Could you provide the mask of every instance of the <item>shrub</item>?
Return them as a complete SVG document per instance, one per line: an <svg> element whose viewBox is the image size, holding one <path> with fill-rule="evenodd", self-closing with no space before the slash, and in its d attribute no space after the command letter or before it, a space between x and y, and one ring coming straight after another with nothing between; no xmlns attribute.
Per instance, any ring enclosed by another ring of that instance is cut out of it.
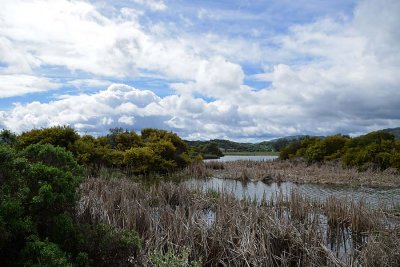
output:
<svg viewBox="0 0 400 267"><path fill-rule="evenodd" d="M72 267L72 264L68 262L66 255L58 246L58 245L48 241L48 239L42 241L36 236L30 236L25 246L21 253L21 257L20 262L22 266L42 267L46 266L53 267L68 267L68 266Z"/></svg>
<svg viewBox="0 0 400 267"><path fill-rule="evenodd" d="M77 189L82 178L82 170L73 157L71 153L60 147L55 147L49 144L32 144L19 153L9 146L0 144L0 261L2 266L13 266L17 263L22 266L90 266L119 266L124 265L136 257L141 247L141 239L135 231L119 230L103 225L93 225L77 222L73 215L77 198Z"/></svg>
<svg viewBox="0 0 400 267"><path fill-rule="evenodd" d="M222 151L219 148L217 143L215 142L208 142L204 147L203 146L201 150L204 155L216 155L218 157L222 157L223 155Z"/></svg>
<svg viewBox="0 0 400 267"><path fill-rule="evenodd" d="M71 154L63 148L56 148L51 145L30 145L24 152L18 153L8 146L0 145L0 229L2 233L0 237L0 261L6 265L11 265L20 257L26 260L26 265L42 264L36 260L50 261L50 266L65 265L64 257L60 253L58 245L52 243L55 218L61 214L68 216L73 212L77 197L76 190L81 179L79 175L81 170ZM37 236L31 240L27 238L32 235Z"/></svg>
<svg viewBox="0 0 400 267"><path fill-rule="evenodd" d="M44 144L51 144L55 146L60 146L69 149L72 144L79 139L79 136L74 129L68 126L57 126L53 127L40 129L35 129L22 133L17 139L21 147L26 147L30 145L39 143Z"/></svg>
<svg viewBox="0 0 400 267"><path fill-rule="evenodd" d="M167 267L171 266L178 267L198 267L202 266L201 260L197 261L189 261L189 255L190 251L188 248L184 247L181 251L176 251L170 248L166 253L163 253L159 251L152 252L154 253L150 255L150 261L153 266L158 267Z"/></svg>
<svg viewBox="0 0 400 267"><path fill-rule="evenodd" d="M17 136L9 130L3 129L0 133L0 144L4 144L6 145L15 146L17 143Z"/></svg>
<svg viewBox="0 0 400 267"><path fill-rule="evenodd" d="M346 167L356 167L360 170L364 170L370 168L384 170L388 168L395 168L400 169L400 165L398 155L400 152L400 143L394 140L394 136L392 134L380 131L376 131L362 136L352 138L340 135L329 136L324 139L314 138L306 138L290 144L281 150L280 155L280 159L291 159L297 157L303 158L309 163L322 162L332 160L341 159L342 165Z"/></svg>
<svg viewBox="0 0 400 267"><path fill-rule="evenodd" d="M134 231L115 229L108 225L101 224L94 226L86 224L81 226L81 233L86 237L82 241L81 250L87 251L91 266L126 266L134 263L142 246L142 241L138 234Z"/></svg>
<svg viewBox="0 0 400 267"><path fill-rule="evenodd" d="M82 175L83 171L82 167L79 166L72 153L68 151L61 147L55 147L49 144L32 144L23 150L22 155L30 161L30 162L37 163L39 162L44 164L50 166L63 170L65 172L69 172L75 175Z"/></svg>
<svg viewBox="0 0 400 267"><path fill-rule="evenodd" d="M121 128L112 128L114 129L110 129L109 134L106 135L108 141L108 145L109 143L113 149L117 149L123 151L127 150L133 147L143 146L143 142L140 136L138 135L133 131L125 131Z"/></svg>
<svg viewBox="0 0 400 267"><path fill-rule="evenodd" d="M147 147L139 147L135 148L132 148L126 151L124 159L124 163L129 166L133 168L135 173L148 173L152 171L155 157L155 153L151 148Z"/></svg>

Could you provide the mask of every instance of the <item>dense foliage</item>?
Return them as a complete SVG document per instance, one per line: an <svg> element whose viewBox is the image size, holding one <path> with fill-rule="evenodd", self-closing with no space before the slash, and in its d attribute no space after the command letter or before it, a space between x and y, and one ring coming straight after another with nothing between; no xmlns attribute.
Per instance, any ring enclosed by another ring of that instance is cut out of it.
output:
<svg viewBox="0 0 400 267"><path fill-rule="evenodd" d="M78 162L92 172L96 173L101 167L112 168L128 168L135 174L164 173L172 172L187 166L196 155L193 151L190 151L186 143L175 134L167 131L154 129L143 129L140 136L133 131L127 131L120 128L110 129L110 132L106 136L94 137L90 135L79 136L73 128L66 126L58 126L50 128L36 129L25 132L18 136L4 129L0 134L0 143L7 144L17 149L23 149L32 144L49 144L59 147L63 147L72 153Z"/></svg>
<svg viewBox="0 0 400 267"><path fill-rule="evenodd" d="M396 141L393 134L383 131L376 131L358 137L352 138L348 136L339 135L329 136L323 139L317 138L305 138L292 143L280 151L280 159L286 159L303 158L309 163L314 163L332 160L340 160L345 167L356 167L360 170L364 170L368 168L384 170L388 168L396 168L400 170L400 141Z"/></svg>
<svg viewBox="0 0 400 267"><path fill-rule="evenodd" d="M73 128L61 126L42 129L36 129L17 135L4 129L0 134L0 260L2 266L123 266L134 262L143 241L135 231L120 230L88 220L83 213L78 219L75 213L75 209L79 195L79 185L84 177L85 169L94 172L104 167L128 168L135 173L139 174L172 172L184 167L191 162L190 152L186 144L177 135L170 132L154 129L144 129L139 136L135 132L112 128L107 136L95 137L89 135L79 136Z"/></svg>
<svg viewBox="0 0 400 267"><path fill-rule="evenodd" d="M202 154L204 158L208 158L221 157L224 155L223 153L216 142L209 142L200 147L201 154Z"/></svg>
<svg viewBox="0 0 400 267"><path fill-rule="evenodd" d="M83 169L74 158L72 153L61 147L55 147L49 144L39 144L32 144L21 150L17 150L5 144L0 144L0 261L3 266L84 266L92 265L101 266L106 266L110 261L115 262L126 260L129 255L133 255L140 246L140 239L135 232L117 232L110 228L100 225L80 223L75 219L74 211L78 197L77 190L79 185L83 178Z"/></svg>

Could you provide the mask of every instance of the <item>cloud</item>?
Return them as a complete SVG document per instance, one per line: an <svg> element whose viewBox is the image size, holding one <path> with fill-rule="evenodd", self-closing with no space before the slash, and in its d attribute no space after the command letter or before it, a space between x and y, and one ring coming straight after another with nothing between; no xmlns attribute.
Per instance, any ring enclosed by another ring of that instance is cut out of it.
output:
<svg viewBox="0 0 400 267"><path fill-rule="evenodd" d="M40 92L44 92L49 90L58 89L61 85L55 82L50 79L43 77L39 77L28 75L4 75L0 74L0 99L9 97L25 95L26 94Z"/></svg>
<svg viewBox="0 0 400 267"><path fill-rule="evenodd" d="M293 134L309 134L358 133L400 125L400 19L400 5L398 1L363 0L358 3L351 16L326 16L307 23L293 25L286 31L274 36L258 36L259 43L239 37L226 36L209 32L193 33L180 28L175 23L143 23L143 13L133 9L124 8L106 16L89 2L56 0L52 1L5 1L0 13L0 59L6 66L0 65L1 88L13 88L0 92L0 97L9 97L18 94L56 89L58 84L50 78L35 76L43 66L60 66L68 69L75 78L66 82L80 89L99 88L98 92L63 96L47 103L42 101L16 105L8 110L0 112L0 118L4 126L18 132L35 127L44 127L59 124L70 124L83 133L103 134L110 128L118 126L136 130L146 127L157 127L178 132L181 136L192 139L223 138L242 140L257 140ZM112 84L108 81L123 80L130 81L142 77L157 77L175 91L161 98L151 91L137 89L124 84ZM251 82L265 83L264 87L253 88ZM91 74L84 78L72 74L82 72ZM160 1L146 2L137 0L137 4L164 3ZM200 12L199 16L206 20L207 14Z"/></svg>
<svg viewBox="0 0 400 267"><path fill-rule="evenodd" d="M4 41L0 43L2 47L10 46L18 48L24 56L10 56L4 61L12 68L19 68L23 72L41 65L63 66L72 71L79 70L102 76L122 77L136 75L140 69L170 73L180 73L173 70L166 70L162 68L174 68L164 54L170 54L175 57L174 44L167 46L153 39L143 30L136 17L127 14L125 8L115 17L107 17L100 13L94 6L87 2L59 0L47 1L16 1L3 1L0 13L0 35ZM157 63L155 58L159 59L162 63Z"/></svg>
<svg viewBox="0 0 400 267"><path fill-rule="evenodd" d="M8 66L0 69L3 73L10 73L8 74L17 73L29 73L32 71L32 67L37 67L40 65L40 61L33 56L26 52L14 43L8 38L0 36L0 62L4 62Z"/></svg>
<svg viewBox="0 0 400 267"><path fill-rule="evenodd" d="M400 93L399 89L400 85L400 36L399 31L400 21L398 17L400 10L400 4L395 1L361 1L355 10L353 20L335 20L324 18L310 24L293 26L287 35L275 38L279 45L277 51L289 64L277 64L269 71L253 76L253 78L270 82L271 86L254 94L254 105L247 109L257 117L255 110L262 111L273 116L272 124L278 125L282 129L290 125L299 133L308 131L323 134L339 132L351 133L360 132L391 126L398 126L400 122Z"/></svg>
<svg viewBox="0 0 400 267"><path fill-rule="evenodd" d="M164 115L159 103L161 99L150 91L136 89L127 85L113 84L106 89L93 94L83 94L72 96L64 96L63 99L52 101L48 103L33 102L26 104L16 104L13 108L3 119L4 126L17 132L21 132L33 128L48 127L56 125L69 125L73 126L82 133L86 132L96 134L107 132L109 128L126 125L133 129L139 129L152 126L155 127L166 128L163 122L166 116Z"/></svg>
<svg viewBox="0 0 400 267"><path fill-rule="evenodd" d="M136 3L147 7L151 9L151 10L158 11L162 11L166 9L167 7L163 1L151 0L131 0Z"/></svg>
<svg viewBox="0 0 400 267"><path fill-rule="evenodd" d="M103 14L93 5L85 1L47 0L26 1L16 0L4 0L0 12L0 55L5 55L0 60L8 65L9 69L23 73L32 71L41 66L58 66L66 68L72 72L83 71L97 76L119 78L157 75L170 80L182 79L187 80L195 79L198 71L198 66L214 57L215 53L200 51L195 39L191 37L175 38L169 30L164 28L166 34L159 34L160 27L154 32L153 23L146 27L139 22L140 12L133 9L125 8L116 11L113 16L107 16ZM165 5L160 1L136 1L160 9ZM222 45L228 44L228 40L212 48L215 52L223 51ZM237 43L231 39L230 44L234 47L244 47L244 40ZM235 53L239 48L231 49L231 54ZM11 47L16 48L14 52L9 53ZM208 37L216 40L218 37Z"/></svg>
<svg viewBox="0 0 400 267"><path fill-rule="evenodd" d="M105 87L113 83L107 80L91 79L76 79L74 80L68 81L68 84L70 84L79 89L98 88Z"/></svg>
<svg viewBox="0 0 400 267"><path fill-rule="evenodd" d="M244 77L243 71L240 65L229 62L221 57L217 57L208 61L204 61L199 64L197 73L195 79L195 81L187 83L180 83L172 84L172 87L181 93L192 93L196 92L206 96L218 98L225 97L230 97L235 94L237 90L240 90Z"/></svg>
<svg viewBox="0 0 400 267"><path fill-rule="evenodd" d="M147 127L155 127L174 130L185 136L192 134L199 134L208 131L216 136L222 132L226 132L230 126L237 124L236 130L241 126L246 126L248 118L238 113L238 106L229 105L217 101L209 103L201 99L195 98L189 95L176 95L160 98L150 91L137 89L123 84L112 84L107 89L91 94L83 94L72 96L65 96L61 99L46 103L34 102L26 104L16 104L4 117L2 113L4 127L20 132L34 128L47 127L55 125L71 125L82 133L102 134L110 128L119 126L137 130Z"/></svg>

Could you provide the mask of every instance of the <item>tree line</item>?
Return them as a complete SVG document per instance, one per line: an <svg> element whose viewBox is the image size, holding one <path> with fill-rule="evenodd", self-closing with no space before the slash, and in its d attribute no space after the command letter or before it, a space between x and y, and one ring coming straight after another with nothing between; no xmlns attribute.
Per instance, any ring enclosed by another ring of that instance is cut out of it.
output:
<svg viewBox="0 0 400 267"><path fill-rule="evenodd" d="M343 167L357 167L360 171L368 169L384 170L390 168L400 170L400 141L396 141L394 135L385 131L376 131L364 135L352 138L346 135L333 135L322 139L317 137L307 137L293 142L281 150L280 155L280 159L290 159L303 158L308 164L335 160L340 161Z"/></svg>
<svg viewBox="0 0 400 267"><path fill-rule="evenodd" d="M184 141L174 133L162 130L148 128L141 131L140 135L133 131L124 130L121 128L112 128L107 135L96 137L89 135L80 136L73 128L66 126L57 126L48 128L35 129L16 135L7 130L3 130L0 134L0 143L6 144L18 150L22 150L33 144L50 144L57 147L62 147L71 152L79 164L94 172L102 167L111 168L121 168L130 167L136 174L163 173L173 172L186 166L193 160L199 157L198 153L190 149Z"/></svg>

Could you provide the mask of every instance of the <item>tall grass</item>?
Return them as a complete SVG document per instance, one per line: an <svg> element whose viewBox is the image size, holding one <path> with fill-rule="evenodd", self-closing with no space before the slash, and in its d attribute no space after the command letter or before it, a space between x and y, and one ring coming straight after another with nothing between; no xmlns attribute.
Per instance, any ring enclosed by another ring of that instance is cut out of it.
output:
<svg viewBox="0 0 400 267"><path fill-rule="evenodd" d="M329 162L322 164L307 165L304 161L284 161L280 160L268 161L260 161L240 160L242 161L223 162L209 161L211 162L198 163L195 165L187 168L186 172L193 177L208 177L210 176L227 179L248 180L261 180L266 182L279 181L290 181L300 183L318 183L327 184L350 185L383 186L388 187L400 187L400 173L392 170L380 171L369 170L361 172L354 168L344 168L337 162Z"/></svg>
<svg viewBox="0 0 400 267"><path fill-rule="evenodd" d="M81 199L77 208L79 220L94 223L106 223L118 228L132 229L138 232L146 242L141 253L134 261L138 266L150 266L149 257L154 251L166 252L171 249L190 248L189 257L192 260L202 259L204 266L378 266L400 266L400 248L393 244L400 244L400 219L391 213L370 209L365 203L332 199L325 202L317 202L308 199L296 191L292 191L290 196L280 196L274 202L264 199L260 202L255 202L250 199L238 200L226 192L204 191L200 189L190 189L182 184L162 183L147 190L142 185L125 180L88 179L81 187Z"/></svg>

